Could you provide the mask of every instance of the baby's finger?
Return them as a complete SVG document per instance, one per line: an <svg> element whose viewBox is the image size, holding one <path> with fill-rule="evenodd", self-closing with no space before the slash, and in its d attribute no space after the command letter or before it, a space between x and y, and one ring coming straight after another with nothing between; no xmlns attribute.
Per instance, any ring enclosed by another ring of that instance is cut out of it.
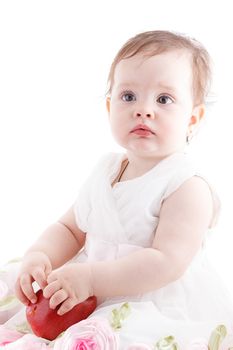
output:
<svg viewBox="0 0 233 350"><path fill-rule="evenodd" d="M33 303L35 303L37 299L32 286L32 277L28 274L24 273L26 274L21 275L20 279L20 283L22 291L27 298Z"/></svg>
<svg viewBox="0 0 233 350"><path fill-rule="evenodd" d="M42 270L44 269L39 268L34 271L33 270L32 276L36 282L37 282L41 289L44 289L47 284L46 276L44 271Z"/></svg>
<svg viewBox="0 0 233 350"><path fill-rule="evenodd" d="M50 308L54 309L60 304L65 301L68 297L68 293L63 289L61 289L54 294L52 296L50 299L49 306L50 304Z"/></svg>
<svg viewBox="0 0 233 350"><path fill-rule="evenodd" d="M48 284L53 282L57 280L57 278L56 271L54 271L50 273L47 278L47 282Z"/></svg>
<svg viewBox="0 0 233 350"><path fill-rule="evenodd" d="M15 285L15 292L16 296L23 304L27 306L29 304L29 300L28 299L22 291L20 283L20 280L18 279Z"/></svg>
<svg viewBox="0 0 233 350"><path fill-rule="evenodd" d="M74 300L76 299L69 298L67 299L63 302L61 306L58 310L57 314L60 315L62 315L70 311L77 303L78 302Z"/></svg>
<svg viewBox="0 0 233 350"><path fill-rule="evenodd" d="M61 289L61 287L60 283L56 280L56 281L50 283L44 288L43 293L43 294L45 298L49 298L55 293Z"/></svg>

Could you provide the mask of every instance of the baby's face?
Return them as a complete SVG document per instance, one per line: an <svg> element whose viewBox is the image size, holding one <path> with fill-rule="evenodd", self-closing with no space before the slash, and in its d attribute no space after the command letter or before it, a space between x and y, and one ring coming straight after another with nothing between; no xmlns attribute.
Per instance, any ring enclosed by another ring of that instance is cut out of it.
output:
<svg viewBox="0 0 233 350"><path fill-rule="evenodd" d="M197 107L193 109L193 82L190 55L185 51L178 50L167 52L154 56L146 58L141 55L137 55L131 58L122 60L116 66L111 96L107 101L107 106L109 113L109 119L113 135L118 143L130 152L136 152L145 156L164 157L176 151L182 150L186 142L186 137L188 133L188 129L197 123L197 114L201 112ZM132 131L136 126L141 124L145 124L151 129L151 133L136 132Z"/></svg>

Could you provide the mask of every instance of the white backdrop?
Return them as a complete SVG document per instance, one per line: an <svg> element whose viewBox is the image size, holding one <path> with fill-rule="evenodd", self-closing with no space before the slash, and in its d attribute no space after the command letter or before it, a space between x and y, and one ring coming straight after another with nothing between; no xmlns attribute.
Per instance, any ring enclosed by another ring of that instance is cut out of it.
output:
<svg viewBox="0 0 233 350"><path fill-rule="evenodd" d="M70 207L76 197L79 188L94 164L104 152L119 150L111 137L108 125L104 97L106 89L106 81L111 62L118 49L127 39L141 31L156 29L167 29L186 33L197 38L207 47L214 61L214 79L213 92L217 94L217 102L208 113L207 118L197 140L193 144L190 150L202 166L203 171L214 185L220 196L222 203L222 214L217 228L210 243L210 258L233 292L233 283L230 278L233 264L232 247L233 242L232 207L232 179L231 152L233 144L232 133L232 95L231 86L233 74L232 64L233 60L231 32L233 28L230 6L232 1L158 1L154 0L134 1L79 1L39 0L18 1L2 0L0 4L0 159L1 166L0 177L0 265L12 257L20 256L29 244L51 223Z"/></svg>

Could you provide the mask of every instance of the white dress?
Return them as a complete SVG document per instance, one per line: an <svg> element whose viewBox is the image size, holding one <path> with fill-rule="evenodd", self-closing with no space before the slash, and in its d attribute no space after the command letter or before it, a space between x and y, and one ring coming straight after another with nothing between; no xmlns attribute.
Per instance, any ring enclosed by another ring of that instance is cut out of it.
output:
<svg viewBox="0 0 233 350"><path fill-rule="evenodd" d="M196 170L185 153L177 153L167 157L144 175L130 180L116 183L112 188L111 184L119 172L121 167L122 161L126 158L124 154L110 153L98 164L82 189L75 205L75 213L78 224L82 231L87 232L85 248L79 257L79 261L95 261L116 259L144 247L150 247L154 238L162 203L170 194L177 190L182 183L193 176L198 175ZM176 336L182 344L188 341L190 337L207 335L218 324L227 324L233 327L233 307L227 292L220 278L211 266L205 255L206 242L211 234L211 230L207 231L201 248L182 277L164 287L152 292L133 297L122 297L105 300L95 313L99 315L107 314L112 307L113 303L130 302L135 315L126 320L127 326L122 328L122 342L128 345L133 340L150 342L171 333ZM211 188L214 205L214 213L210 229L214 226L218 213L219 202ZM141 316L136 319L137 312Z"/></svg>
<svg viewBox="0 0 233 350"><path fill-rule="evenodd" d="M176 153L164 159L153 168L142 176L126 181L111 185L121 169L122 161L127 157L123 154L109 153L101 159L81 189L74 207L75 216L80 229L86 233L86 240L84 249L74 258L80 262L89 261L113 260L145 247L150 247L153 241L159 218L162 203L169 195L178 189L180 185L193 176L198 175L196 170L185 153ZM205 255L206 244L211 235L211 230L207 231L202 246L181 278L160 289L141 295L110 298L101 301L97 309L89 318L98 317L110 320L113 308L119 309L123 302L129 302L130 312L117 332L119 349L126 349L133 343L145 343L152 349L154 344L160 339L171 335L175 337L180 349L189 349L189 344L192 339L203 337L207 339L213 329L220 324L224 324L230 332L233 331L233 306L221 279L210 265ZM17 305L8 316L13 316L5 325L11 328L25 318L23 311L17 312ZM218 201L212 189L214 212L211 228L216 220L218 213ZM0 281L4 279L0 272ZM163 349L174 349L168 346ZM4 274L9 277L10 272ZM155 271L155 276L159 271Z"/></svg>

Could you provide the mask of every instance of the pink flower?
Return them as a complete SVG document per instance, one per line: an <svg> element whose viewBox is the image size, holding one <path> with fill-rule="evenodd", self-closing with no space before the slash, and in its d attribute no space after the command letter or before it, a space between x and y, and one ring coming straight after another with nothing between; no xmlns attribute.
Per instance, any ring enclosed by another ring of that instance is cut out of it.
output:
<svg viewBox="0 0 233 350"><path fill-rule="evenodd" d="M136 343L131 345L126 349L129 350L152 350L152 347L149 346L145 344L141 343Z"/></svg>
<svg viewBox="0 0 233 350"><path fill-rule="evenodd" d="M0 329L0 346L5 346L5 345L13 342L22 337L22 334L16 331L8 329L3 326L1 326Z"/></svg>
<svg viewBox="0 0 233 350"><path fill-rule="evenodd" d="M95 317L81 321L67 329L62 337L55 342L54 350L117 350L117 339L115 334L109 324L107 320L100 318L93 318Z"/></svg>
<svg viewBox="0 0 233 350"><path fill-rule="evenodd" d="M207 350L209 349L208 345L208 341L204 338L198 338L194 340L187 346L187 350Z"/></svg>
<svg viewBox="0 0 233 350"><path fill-rule="evenodd" d="M4 281L0 280L0 300L7 296L8 291L8 287L6 283Z"/></svg>
<svg viewBox="0 0 233 350"><path fill-rule="evenodd" d="M52 347L49 347L45 344L43 339L41 338L35 337L37 336L30 334L28 334L23 336L19 339L2 347L0 347L0 349L9 350L52 350Z"/></svg>

